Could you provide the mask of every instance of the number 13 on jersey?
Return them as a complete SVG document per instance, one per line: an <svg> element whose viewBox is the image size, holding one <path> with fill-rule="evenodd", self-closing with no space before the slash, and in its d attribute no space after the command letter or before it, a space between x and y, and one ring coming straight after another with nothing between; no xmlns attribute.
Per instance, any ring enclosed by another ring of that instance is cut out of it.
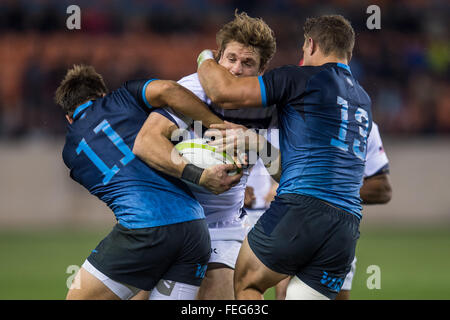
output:
<svg viewBox="0 0 450 320"><path fill-rule="evenodd" d="M353 141L352 150L357 157L363 161L365 160L366 151L369 126L369 117L367 111L359 107L355 109L355 121L362 125L359 126L358 135ZM338 139L332 138L330 143L331 145L340 149L345 152L349 152L349 141L346 141L348 129L349 121L349 106L348 101L338 96L337 99L337 103L341 108L341 122L339 130ZM361 149L361 143L363 146Z"/></svg>

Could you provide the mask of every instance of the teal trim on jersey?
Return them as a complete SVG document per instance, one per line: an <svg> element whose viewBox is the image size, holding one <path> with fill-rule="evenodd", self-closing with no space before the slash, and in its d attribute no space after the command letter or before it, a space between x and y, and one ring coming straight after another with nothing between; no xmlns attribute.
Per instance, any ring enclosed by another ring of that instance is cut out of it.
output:
<svg viewBox="0 0 450 320"><path fill-rule="evenodd" d="M263 107L267 107L267 103L266 90L264 82L262 78L262 76L258 76L259 83L261 92L262 104Z"/></svg>
<svg viewBox="0 0 450 320"><path fill-rule="evenodd" d="M146 88L150 82L154 81L155 80L159 80L157 79L151 79L147 81L144 85L142 91L142 98L147 107L150 109L154 108L147 100L145 95L146 89Z"/></svg>
<svg viewBox="0 0 450 320"><path fill-rule="evenodd" d="M345 69L351 73L351 70L349 66L345 64L341 63L337 63L337 66L342 68Z"/></svg>
<svg viewBox="0 0 450 320"><path fill-rule="evenodd" d="M74 112L72 118L75 119L76 119L79 114L84 110L93 104L92 100L87 102L77 107Z"/></svg>

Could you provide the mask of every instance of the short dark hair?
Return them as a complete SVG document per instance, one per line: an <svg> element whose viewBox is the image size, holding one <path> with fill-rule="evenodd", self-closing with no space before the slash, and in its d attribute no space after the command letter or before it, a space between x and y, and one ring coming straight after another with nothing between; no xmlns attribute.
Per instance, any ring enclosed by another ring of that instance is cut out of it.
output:
<svg viewBox="0 0 450 320"><path fill-rule="evenodd" d="M81 65L74 65L73 68L69 69L55 93L55 102L62 107L65 113L71 116L77 106L88 100L96 99L103 96L108 91L101 75L97 73L93 66Z"/></svg>
<svg viewBox="0 0 450 320"><path fill-rule="evenodd" d="M307 19L304 25L304 34L305 38L312 38L317 43L324 55L328 55L333 53L340 58L346 58L350 60L352 56L352 53L355 41L355 33L349 21L341 15L325 15L320 17L310 18Z"/></svg>

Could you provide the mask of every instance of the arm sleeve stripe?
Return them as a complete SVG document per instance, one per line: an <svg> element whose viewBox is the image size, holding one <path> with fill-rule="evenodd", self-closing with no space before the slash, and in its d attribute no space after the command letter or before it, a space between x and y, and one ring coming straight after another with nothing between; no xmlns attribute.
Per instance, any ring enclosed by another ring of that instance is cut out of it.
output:
<svg viewBox="0 0 450 320"><path fill-rule="evenodd" d="M267 107L267 103L266 90L264 82L262 78L262 76L258 76L259 83L261 92L262 104L263 107Z"/></svg>
<svg viewBox="0 0 450 320"><path fill-rule="evenodd" d="M159 80L157 79L151 79L147 81L144 85L142 91L142 99L148 108L150 109L155 108L147 101L145 93L146 92L146 88L150 82L154 81L155 80Z"/></svg>

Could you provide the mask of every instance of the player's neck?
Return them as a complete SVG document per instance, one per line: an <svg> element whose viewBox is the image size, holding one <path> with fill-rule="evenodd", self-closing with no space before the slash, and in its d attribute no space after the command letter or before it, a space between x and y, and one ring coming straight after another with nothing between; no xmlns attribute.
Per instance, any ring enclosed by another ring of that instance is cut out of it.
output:
<svg viewBox="0 0 450 320"><path fill-rule="evenodd" d="M329 55L330 56L322 57L317 61L317 65L323 65L327 63L341 63L347 65L348 65L348 60L346 59L339 58L335 56Z"/></svg>

